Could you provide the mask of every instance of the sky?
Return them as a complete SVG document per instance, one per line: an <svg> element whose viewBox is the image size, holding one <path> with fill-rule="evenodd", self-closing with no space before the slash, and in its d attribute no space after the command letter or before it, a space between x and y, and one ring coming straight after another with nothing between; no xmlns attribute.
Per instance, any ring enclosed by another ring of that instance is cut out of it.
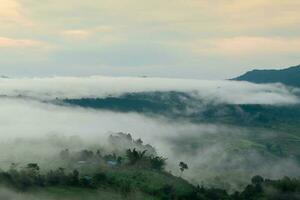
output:
<svg viewBox="0 0 300 200"><path fill-rule="evenodd" d="M161 0L84 0L45 0L41 1L33 0L0 0L0 75L17 77L48 76L83 76L96 75L119 76L144 76L210 79L226 79L234 77L254 68L261 69L273 68L277 69L300 64L300 1L296 0Z"/></svg>

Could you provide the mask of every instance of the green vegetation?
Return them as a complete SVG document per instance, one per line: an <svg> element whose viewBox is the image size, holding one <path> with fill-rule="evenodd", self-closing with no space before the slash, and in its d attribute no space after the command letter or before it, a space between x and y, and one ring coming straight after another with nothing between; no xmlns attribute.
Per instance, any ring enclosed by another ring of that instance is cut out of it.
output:
<svg viewBox="0 0 300 200"><path fill-rule="evenodd" d="M75 105L88 108L99 109L112 110L120 112L136 112L151 116L163 116L174 121L178 120L179 122L186 121L196 124L201 124L205 123L243 128L248 130L249 134L245 135L234 136L235 140L231 139L228 145L228 151L243 151L247 149L251 149L261 153L269 159L278 158L292 158L300 162L300 106L299 104L284 106L286 105L252 105L218 104L208 103L201 99L197 98L189 93L171 91L169 92L151 92L131 93L125 94L119 97L98 98L72 99L64 99L62 102L69 105ZM197 146L201 146L202 141L189 140L189 143L193 143L193 149L197 149ZM212 138L208 138L206 142L208 143L215 140L225 140L220 136ZM182 143L178 146L183 146Z"/></svg>
<svg viewBox="0 0 300 200"><path fill-rule="evenodd" d="M300 194L300 179L291 179L287 177L280 180L273 180L265 179L259 176L254 176L249 184L243 191L230 194L226 190L215 188L206 188L203 186L196 186L191 184L179 177L174 176L164 170L165 163L166 159L156 156L146 154L146 150L140 151L133 149L129 149L122 155L110 154L101 156L99 151L95 152L88 150L72 153L67 149L60 152L60 158L68 162L71 167L66 169L61 167L45 172L42 171L37 163L30 163L23 167L19 168L13 163L8 171L0 171L0 184L4 187L10 188L24 194L41 195L48 195L48 197L62 197L80 199L96 196L102 195L102 199L142 199L191 200L203 200L210 199L214 200L223 199L233 200L270 199L298 199ZM188 170L188 165L181 161L179 165L181 171ZM78 169L71 169L75 167Z"/></svg>

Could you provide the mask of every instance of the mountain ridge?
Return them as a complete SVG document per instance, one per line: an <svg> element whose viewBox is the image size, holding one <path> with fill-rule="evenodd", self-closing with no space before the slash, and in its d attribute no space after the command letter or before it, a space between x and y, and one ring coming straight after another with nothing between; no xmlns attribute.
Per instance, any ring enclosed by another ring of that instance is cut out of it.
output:
<svg viewBox="0 0 300 200"><path fill-rule="evenodd" d="M232 79L230 80L242 81L246 81L256 83L281 83L287 85L287 86L300 87L300 64L298 65L282 69L261 69L263 70L255 69L247 72L239 76Z"/></svg>

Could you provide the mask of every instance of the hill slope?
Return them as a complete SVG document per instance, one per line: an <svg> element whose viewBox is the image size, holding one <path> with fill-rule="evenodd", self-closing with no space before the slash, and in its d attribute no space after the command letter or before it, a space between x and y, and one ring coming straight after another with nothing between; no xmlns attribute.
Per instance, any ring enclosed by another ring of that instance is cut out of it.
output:
<svg viewBox="0 0 300 200"><path fill-rule="evenodd" d="M295 66L284 69L278 70L254 70L247 72L244 74L238 77L231 79L234 80L243 81L247 81L257 83L282 83L289 86L300 87L300 65L296 66Z"/></svg>

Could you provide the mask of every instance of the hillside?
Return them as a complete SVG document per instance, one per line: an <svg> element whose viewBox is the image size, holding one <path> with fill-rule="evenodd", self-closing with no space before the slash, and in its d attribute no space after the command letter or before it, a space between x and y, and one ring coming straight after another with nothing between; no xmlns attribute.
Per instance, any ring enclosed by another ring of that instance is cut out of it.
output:
<svg viewBox="0 0 300 200"><path fill-rule="evenodd" d="M300 87L300 65L296 66L295 66L279 70L254 70L247 72L244 74L238 77L231 79L234 80L243 81L247 81L255 83L281 83L290 86L296 87Z"/></svg>
<svg viewBox="0 0 300 200"><path fill-rule="evenodd" d="M173 92L150 92L146 93L129 93L119 97L111 97L100 99L101 98L64 99L58 102L71 106L76 106L99 110L111 110L125 113L130 112L134 112L153 117L163 116L168 119L174 121L184 121L196 124L207 123L216 123L230 126L243 127L249 129L250 134L245 137L239 135L238 140L234 142L231 138L228 144L234 143L233 148L245 152L240 147L240 141L247 141L252 144L251 149L255 149L259 151L263 151L263 157L267 160L271 155L279 158L286 157L293 155L296 160L300 161L299 132L300 107L298 104L289 106L279 105L275 106L269 105L255 105L247 104L243 105L235 104L217 104L219 105L205 103L204 100L199 99L192 96L187 93ZM218 135L206 141L219 140L226 144L227 139ZM193 142L193 147L205 146L203 139L197 142ZM269 131L272 131L273 137L266 139ZM183 148L185 143L181 140L179 142ZM263 147L258 149L255 147Z"/></svg>
<svg viewBox="0 0 300 200"><path fill-rule="evenodd" d="M298 119L300 119L300 106L297 104L288 106L284 105L242 104L220 104L208 103L203 99L194 96L188 93L170 91L172 92L154 92L132 93L127 93L118 97L94 98L66 99L56 100L56 103L60 105L76 106L99 110L109 110L126 113L127 112L135 112L147 115L161 115L171 119L184 119L196 123L204 122L205 123L214 121L215 122L223 123L242 126L253 126L266 127L270 128L275 125L281 123L287 123L291 124L298 123Z"/></svg>
<svg viewBox="0 0 300 200"><path fill-rule="evenodd" d="M20 165L16 163L12 163L8 171L0 170L0 199L31 200L45 199L50 200L80 200L84 199L88 200L103 199L116 200L120 199L137 200L141 199L154 200L226 200L277 199L298 199L300 188L300 180L296 178L290 178L286 177L276 180L266 179L258 175L252 177L247 186L243 187L241 191L236 191L232 193L220 188L210 187L205 187L204 181L201 185L194 185L185 180L184 178L189 167L186 163L177 161L180 163L178 167L181 171L181 176L176 176L165 170L167 159L156 155L156 153L150 154L146 151L153 146L149 145L143 145L142 139L134 140L130 134L118 133L109 137L110 144L113 148L113 153L104 152L99 145L97 150L85 149L78 151L66 149L61 151L57 156L51 158L51 162L56 163L56 167L49 170L41 167L38 163L29 163L26 165ZM138 148L145 150L141 151L134 149L128 149L123 152L120 144L130 142Z"/></svg>

